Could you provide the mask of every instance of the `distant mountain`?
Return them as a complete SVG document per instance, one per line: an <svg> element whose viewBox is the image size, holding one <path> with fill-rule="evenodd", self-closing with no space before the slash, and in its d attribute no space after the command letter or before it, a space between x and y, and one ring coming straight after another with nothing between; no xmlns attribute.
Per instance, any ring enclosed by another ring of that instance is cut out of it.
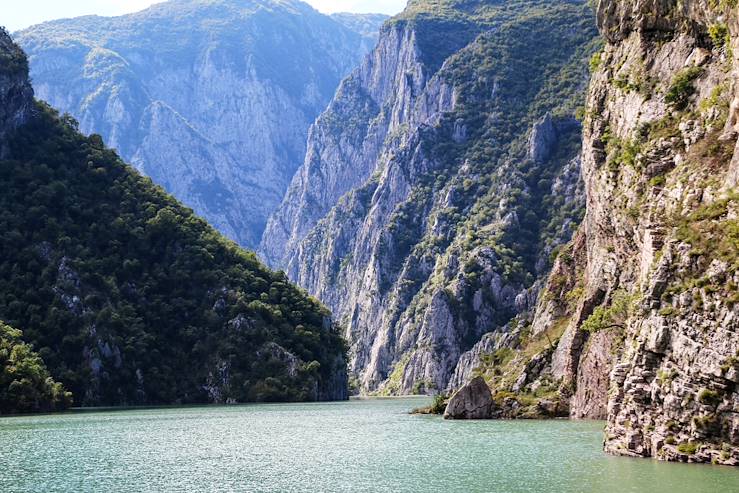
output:
<svg viewBox="0 0 739 493"><path fill-rule="evenodd" d="M40 367L29 374L28 393L12 381L4 386L18 371L5 372L13 362L4 355L7 347L19 347L34 366L42 358L52 376L72 392L78 406L340 399L347 397L345 345L324 307L288 282L284 274L268 271L255 257L226 239L157 186L123 163L98 135L82 136L73 118L59 115L47 105L34 102L25 56L0 29L0 258L0 319L15 329L0 325L0 402L8 391L28 394L35 390L50 397L38 406L20 406L21 410L47 409L65 394L52 380L44 387L33 387L34 378L40 382L46 370ZM0 411L20 408L0 403ZM38 357L24 343L32 345Z"/></svg>
<svg viewBox="0 0 739 493"><path fill-rule="evenodd" d="M99 133L123 158L193 209L230 238L247 247L256 247L268 216L279 203L292 176L303 160L308 128L329 101L342 77L358 64L364 54L372 48L382 16L339 16L335 20L296 0L176 0L155 5L139 13L111 18L90 16L49 22L16 33L17 40L29 55L32 76L38 97L79 120L82 133Z"/></svg>
<svg viewBox="0 0 739 493"><path fill-rule="evenodd" d="M337 13L330 15L333 19L355 32L374 42L378 39L380 30L385 21L389 20L389 16L382 14L366 14L348 13ZM374 43L370 48L371 50L374 46Z"/></svg>

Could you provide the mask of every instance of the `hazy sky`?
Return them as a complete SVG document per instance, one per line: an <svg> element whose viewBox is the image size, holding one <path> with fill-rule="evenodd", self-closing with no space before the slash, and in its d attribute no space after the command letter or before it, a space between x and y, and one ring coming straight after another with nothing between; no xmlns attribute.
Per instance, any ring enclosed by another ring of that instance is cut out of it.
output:
<svg viewBox="0 0 739 493"><path fill-rule="evenodd" d="M0 0L0 25L6 26L11 32L20 29L48 20L92 14L109 16L138 11L162 0ZM380 12L388 14L394 14L400 12L405 6L407 0L305 0L319 10L328 13L343 11L356 12Z"/></svg>

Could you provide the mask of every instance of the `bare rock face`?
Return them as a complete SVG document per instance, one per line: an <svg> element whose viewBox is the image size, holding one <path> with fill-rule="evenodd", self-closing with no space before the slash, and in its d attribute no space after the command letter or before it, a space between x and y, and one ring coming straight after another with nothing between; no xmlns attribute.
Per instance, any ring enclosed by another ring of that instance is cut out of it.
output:
<svg viewBox="0 0 739 493"><path fill-rule="evenodd" d="M566 135L573 127L580 127L578 122L575 118L555 119L548 113L533 126L529 140L529 157L536 163L542 164L548 161L553 153L557 150L557 145L562 135Z"/></svg>
<svg viewBox="0 0 739 493"><path fill-rule="evenodd" d="M0 29L0 52L4 55L3 63L0 69L0 159L5 154L4 141L9 134L28 120L31 114L33 106L33 91L28 80L27 69L27 62L25 56L4 30Z"/></svg>
<svg viewBox="0 0 739 493"><path fill-rule="evenodd" d="M482 377L476 377L456 392L451 398L444 413L444 419L492 419L495 405L489 388Z"/></svg>
<svg viewBox="0 0 739 493"><path fill-rule="evenodd" d="M608 453L668 460L739 465L738 371L739 367L739 243L735 240L739 224L739 192L737 188L737 145L739 21L730 3L699 0L672 1L601 0L597 6L599 26L608 43L590 62L593 70L583 130L582 172L585 183L587 213L572 243L562 249L540 296L534 318L518 340L495 348L496 358L479 357L477 366L495 392L504 395L510 409L533 401L550 410L555 399L568 402L571 417L607 419L605 449ZM544 150L553 127L543 120L539 136L530 141L531 152Z"/></svg>
<svg viewBox="0 0 739 493"><path fill-rule="evenodd" d="M608 401L608 392L610 385L610 373L616 358L614 351L617 347L616 339L618 335L617 330L612 329L598 332L589 339L587 346L583 348L578 365L577 377L574 394L571 401L570 410L570 417L577 419L590 419L605 420L607 416L606 407L602 404Z"/></svg>
<svg viewBox="0 0 739 493"><path fill-rule="evenodd" d="M242 246L256 248L269 216L279 204L294 173L303 160L308 128L328 103L341 80L372 47L382 18L346 15L335 20L296 0L195 1L162 2L138 13L113 18L89 17L53 21L19 32L16 39L29 54L31 71L38 97L78 119L83 133L98 133L130 163Z"/></svg>
<svg viewBox="0 0 739 493"><path fill-rule="evenodd" d="M579 123L560 115L573 113L586 86L584 51L596 33L587 27L591 16L584 2L555 2L543 9L522 2L513 9L484 2L442 2L445 8L458 10L452 22L422 1L384 26L376 48L342 84L334 99L310 130L305 162L294 177L283 202L269 220L259 251L266 260L328 305L345 328L350 347L350 368L361 392L387 394L436 393L447 389L451 380L460 385L474 373L478 357L489 357L494 345L478 344L484 336L497 340L513 329L509 322L519 313L533 310L554 249L569 240L582 216L583 192L579 158ZM583 82L566 97L552 95L547 72L561 74L576 66L574 77ZM509 35L498 31L496 21L508 18L521 42L514 53L502 54ZM542 71L508 70L507 57L529 60ZM559 39L560 45L542 51L541 37ZM545 146L538 146L547 122L550 127ZM537 161L529 152L529 141L533 139ZM528 87L526 94L514 94L519 87ZM569 19L554 26L552 18Z"/></svg>
<svg viewBox="0 0 739 493"><path fill-rule="evenodd" d="M592 117L585 125L583 163L589 207L583 227L588 230L587 292L603 291L606 311L627 297L631 307L615 325L624 341L616 350L608 394L606 450L612 453L684 461L735 464L739 461L739 438L733 432L739 395L729 376L739 351L739 313L732 286L739 275L739 245L725 242L727 233L736 228L739 204L731 174L737 139L732 125L737 76L735 53L739 31L735 10L723 3L695 0L680 2L603 2L599 6L599 21L610 42L602 53L602 66L592 80L589 102ZM648 84L665 85L660 96L650 98L608 81L637 79L638 67L646 67L640 77ZM723 33L717 36L705 36L716 29ZM635 157L619 161L625 152ZM615 151L614 142L620 143L621 151ZM632 143L638 144L630 151L624 151Z"/></svg>
<svg viewBox="0 0 739 493"><path fill-rule="evenodd" d="M510 331L504 331L486 334L472 348L461 355L458 361L453 374L449 381L447 386L449 390L453 391L464 386L464 384L472 379L474 374L479 368L481 360L486 355L492 354L501 347L505 347L510 344L510 340L512 337Z"/></svg>

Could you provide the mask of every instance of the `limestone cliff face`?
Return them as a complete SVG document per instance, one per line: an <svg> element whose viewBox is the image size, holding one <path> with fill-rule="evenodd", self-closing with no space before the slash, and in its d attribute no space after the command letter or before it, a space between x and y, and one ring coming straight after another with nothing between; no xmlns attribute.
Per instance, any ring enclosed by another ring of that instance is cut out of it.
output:
<svg viewBox="0 0 739 493"><path fill-rule="evenodd" d="M128 161L231 238L248 247L257 247L268 216L278 205L293 174L303 160L308 127L328 103L340 81L372 46L374 40L369 32L379 19L350 17L341 23L319 13L301 1L246 0L182 0L161 3L139 13L113 18L87 17L56 21L29 28L16 36L29 55L32 75L38 97L79 119L82 132L100 134ZM355 25L364 32L356 32L345 25Z"/></svg>
<svg viewBox="0 0 739 493"><path fill-rule="evenodd" d="M551 249L568 240L579 218L582 201L578 154L580 126L572 117L587 79L582 62L595 36L590 11L581 2L478 2L466 3L413 1L405 13L384 25L377 47L342 84L334 100L311 129L305 163L296 174L278 211L271 217L260 247L265 258L327 304L345 327L351 346L351 368L360 391L388 393L434 392L446 389L462 354L476 344L485 333L506 333L515 314L533 307L539 287L536 279L547 274ZM554 96L556 81L571 80L566 92ZM560 45L541 49L541 37L555 38Z"/></svg>
<svg viewBox="0 0 739 493"><path fill-rule="evenodd" d="M30 116L33 106L33 91L27 81L27 63L26 58L4 30L0 30L0 56L2 56L2 63L0 63L0 159L6 152L5 145L6 137L17 128L26 122Z"/></svg>
<svg viewBox="0 0 739 493"><path fill-rule="evenodd" d="M605 448L610 453L685 461L739 465L739 294L739 201L737 193L737 61L739 28L735 1L661 1L601 0L597 6L598 25L606 40L605 49L591 60L592 76L583 131L582 171L588 211L573 242L562 250L540 298L532 323L514 337L485 348L490 354L505 354L504 361L490 363L472 353L462 358L487 375L499 401L513 399L512 408L554 398L569 406L571 417L607 418Z"/></svg>
<svg viewBox="0 0 739 493"><path fill-rule="evenodd" d="M408 106L412 85L419 89L427 76L418 59L417 50L412 39L413 33L398 25L390 25L384 29L377 47L349 77L342 82L333 101L310 129L305 162L295 175L280 206L270 219L264 234L260 249L267 261L276 266L287 266L298 248L298 244L343 195L364 182L374 170L383 148L385 139L402 123L397 118L393 121L392 114L398 114L403 106Z"/></svg>
<svg viewBox="0 0 739 493"><path fill-rule="evenodd" d="M739 278L738 203L736 189L736 118L737 64L733 54L739 49L736 1L620 2L603 0L598 7L598 21L608 43L592 85L589 102L591 114L584 133L583 168L589 208L583 227L587 240L587 263L585 269L585 300L602 299L606 306L626 292L631 304L618 330L624 339L610 372L606 450L620 454L653 456L673 460L711 461L739 465L739 372L739 309L736 283Z"/></svg>

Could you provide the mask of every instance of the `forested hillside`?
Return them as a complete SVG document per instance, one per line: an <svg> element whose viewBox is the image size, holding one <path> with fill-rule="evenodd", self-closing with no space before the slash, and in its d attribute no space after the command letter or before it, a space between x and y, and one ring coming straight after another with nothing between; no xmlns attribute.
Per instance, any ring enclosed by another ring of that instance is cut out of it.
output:
<svg viewBox="0 0 739 493"><path fill-rule="evenodd" d="M271 272L259 263L254 254L240 249L154 184L123 163L98 135L82 136L75 120L33 100L24 56L4 32L0 33L0 150L0 189L0 319L23 331L23 341L30 343L44 360L51 375L73 393L76 405L101 405L304 400L346 398L345 346L325 307L289 283L283 274Z"/></svg>

